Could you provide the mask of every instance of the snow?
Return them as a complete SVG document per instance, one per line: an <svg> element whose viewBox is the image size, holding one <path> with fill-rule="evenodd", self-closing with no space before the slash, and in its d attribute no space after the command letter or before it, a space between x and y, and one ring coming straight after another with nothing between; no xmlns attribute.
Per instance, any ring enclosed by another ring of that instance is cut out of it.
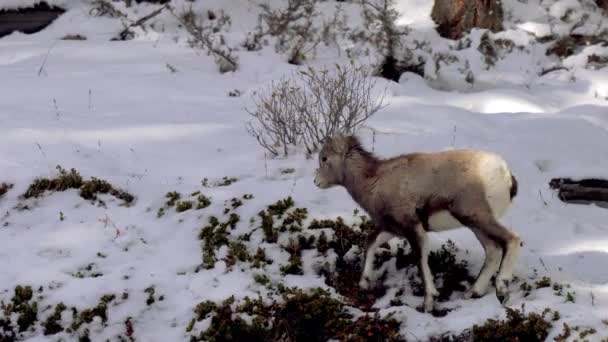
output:
<svg viewBox="0 0 608 342"><path fill-rule="evenodd" d="M242 219L236 232L250 232L249 219L271 202L290 196L313 217L350 217L356 206L343 189L318 190L312 185L316 160L299 155L270 160L245 130L252 92L295 70L269 47L259 52L239 51L240 69L233 73L219 74L211 56L187 47L168 14L158 19L166 22L166 32L152 32L128 42L108 42L122 26L119 20L89 17L85 2L56 0L51 4L68 5L68 11L42 32L31 35L14 33L0 40L0 181L15 184L0 202L0 299L7 301L18 283L45 287L42 304L63 303L81 308L94 307L102 294L129 292L129 299L110 307L108 328L91 329L92 340L104 340L124 332L124 320L131 316L138 341L176 341L188 339L185 330L196 304L204 300L221 301L232 295L256 297L265 291L252 277L261 271L236 267L229 271L221 260L214 269L193 272L201 261L201 244L197 235L212 214L222 218L223 201L249 193L256 196L237 210ZM486 68L477 49L482 31L471 33L472 47L458 50L432 32L429 1L399 1L400 23L413 29L412 37L433 39L433 53L448 52L460 56L457 63L442 66L434 80L406 72L398 83L378 79L378 87L388 87L388 106L367 122L359 134L366 146L385 157L407 152L477 147L504 155L519 182L519 193L503 221L520 235L524 244L514 275L531 282L545 274L558 282L571 285L577 302L567 303L549 289L537 290L525 299L516 287L508 306L537 311L550 307L562 313L548 339L559 335L563 322L597 328L590 340L608 337L608 328L600 321L608 319L608 275L602 266L608 263L608 210L594 206L563 204L547 185L552 177L608 177L608 76L608 69L586 69L588 54L606 55L606 48L591 46L563 61L567 69L539 76L539 71L555 63L527 33L543 36L562 30L554 20L571 8L592 13L590 27L598 17L576 1L528 1L537 11L517 1L503 1L511 16L507 29L493 38L508 38L525 48L502 56L493 68ZM506 315L492 291L480 300L457 297L443 305L456 309L441 319L415 311L421 300L407 292L401 297L405 305L391 306L390 300L409 278L401 272L388 278L389 292L375 306L403 321L403 336L418 339L447 332L457 333L487 319ZM99 177L137 196L135 206L125 208L109 196L103 198L108 208L88 204L73 190L25 201L32 210L16 210L21 195L36 177L55 176L57 165L76 168L85 178ZM263 272L273 281L303 288L326 286L313 271L317 256L304 253L304 276L282 276L279 269L289 256L276 245L262 243L259 235L253 235L248 248L264 247L275 262ZM476 274L482 265L483 250L470 231L464 229L431 235L433 248L452 238ZM159 219L156 214L169 190L189 194L199 189L214 202L209 208L178 213L172 210ZM196 8L222 8L233 17L229 40L239 42L254 25L249 7L215 1ZM201 187L203 177L216 182L226 175L239 180L228 187ZM341 60L331 48L320 48L317 65ZM72 275L90 263L104 276L79 278ZM147 307L145 289L151 286L166 298ZM473 85L464 81L461 71L466 59L476 79ZM87 41L57 40L69 32L87 35ZM8 9L36 2L2 0L0 6ZM26 335L31 342L48 340L40 330ZM147 13L156 6L142 5L129 11ZM240 98L227 96L235 88L243 94ZM281 168L296 168L294 174L281 174ZM356 22L358 14L347 6L349 16ZM210 322L197 322L198 331ZM608 27L605 18L596 28ZM167 63L178 70L170 73Z"/></svg>

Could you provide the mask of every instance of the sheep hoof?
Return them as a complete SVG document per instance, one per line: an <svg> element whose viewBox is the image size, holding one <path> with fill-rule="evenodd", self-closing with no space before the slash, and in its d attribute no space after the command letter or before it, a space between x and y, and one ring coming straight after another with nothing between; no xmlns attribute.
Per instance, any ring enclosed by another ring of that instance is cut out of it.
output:
<svg viewBox="0 0 608 342"><path fill-rule="evenodd" d="M506 305L505 304L509 299L509 294L507 293L501 293L497 292L496 294L497 298L502 305Z"/></svg>
<svg viewBox="0 0 608 342"><path fill-rule="evenodd" d="M422 308L424 313L432 313L434 310L434 297L432 296L425 296Z"/></svg>
<svg viewBox="0 0 608 342"><path fill-rule="evenodd" d="M484 295L485 294L481 293L474 289L470 289L464 294L464 298L467 299L477 299L483 297Z"/></svg>
<svg viewBox="0 0 608 342"><path fill-rule="evenodd" d="M370 281L366 278L361 278L361 280L359 282L359 287L364 290L369 290L371 287Z"/></svg>
<svg viewBox="0 0 608 342"><path fill-rule="evenodd" d="M496 280L496 295L501 304L505 305L505 304L509 299L509 293L508 288L510 281L506 279Z"/></svg>

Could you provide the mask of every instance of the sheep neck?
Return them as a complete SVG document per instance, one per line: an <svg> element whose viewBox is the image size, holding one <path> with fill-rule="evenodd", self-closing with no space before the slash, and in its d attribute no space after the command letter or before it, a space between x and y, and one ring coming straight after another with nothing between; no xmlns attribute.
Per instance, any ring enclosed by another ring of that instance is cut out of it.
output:
<svg viewBox="0 0 608 342"><path fill-rule="evenodd" d="M375 172L379 162L380 161L368 153L353 152L345 160L344 184L343 185L352 197L361 207L367 211L369 211L369 207L376 182Z"/></svg>

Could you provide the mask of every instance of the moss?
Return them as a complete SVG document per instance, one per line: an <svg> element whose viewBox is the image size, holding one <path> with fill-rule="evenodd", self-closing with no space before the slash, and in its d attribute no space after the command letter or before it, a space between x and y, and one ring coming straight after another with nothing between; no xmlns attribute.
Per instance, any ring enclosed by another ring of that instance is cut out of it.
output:
<svg viewBox="0 0 608 342"><path fill-rule="evenodd" d="M333 249L341 259L354 245L363 248L365 241L365 234L362 229L357 230L356 226L348 226L341 217L338 217L334 220L327 219L323 220L319 220L313 219L307 229L315 229L328 228L334 230L334 237L328 246ZM362 220L359 225L359 229L368 222Z"/></svg>
<svg viewBox="0 0 608 342"><path fill-rule="evenodd" d="M570 338L572 334L570 326L566 323L564 321L562 332L557 336L553 339L557 342L564 342L568 340L568 338Z"/></svg>
<svg viewBox="0 0 608 342"><path fill-rule="evenodd" d="M209 301L199 303L194 309L195 315L195 320L200 321L206 318L206 316L217 309L217 305L213 302Z"/></svg>
<svg viewBox="0 0 608 342"><path fill-rule="evenodd" d="M448 300L454 291L466 291L466 283L473 283L474 277L468 272L468 263L464 260L457 261L456 255L459 250L450 239L440 249L429 253L429 266L433 273L436 281L442 285L437 288L440 294L438 300Z"/></svg>
<svg viewBox="0 0 608 342"><path fill-rule="evenodd" d="M149 306L153 304L156 301L154 297L155 291L155 290L154 286L150 286L143 291L148 294L148 298L146 300L146 305Z"/></svg>
<svg viewBox="0 0 608 342"><path fill-rule="evenodd" d="M291 196L287 197L287 198L280 200L275 203L268 206L267 210L270 215L277 216L278 218L282 218L282 217L289 209L295 205L295 203L292 198Z"/></svg>
<svg viewBox="0 0 608 342"><path fill-rule="evenodd" d="M202 194L201 194L197 196L197 205L196 209L198 210L206 208L211 205L211 199L208 197Z"/></svg>
<svg viewBox="0 0 608 342"><path fill-rule="evenodd" d="M53 313L46 320L43 324L44 335L53 335L58 333L64 330L60 323L61 321L61 313L68 308L62 303L57 304Z"/></svg>
<svg viewBox="0 0 608 342"><path fill-rule="evenodd" d="M77 331L82 324L87 323L91 323L95 317L99 317L104 325L108 319L108 305L116 298L114 294L109 294L101 297L97 305L93 308L86 309L81 311L77 316L72 324L72 330ZM89 336L86 332L84 336Z"/></svg>
<svg viewBox="0 0 608 342"><path fill-rule="evenodd" d="M15 293L12 299L11 300L14 306L16 307L20 305L25 304L33 298L33 291L31 287L32 286L23 286L19 285L15 287L14 293Z"/></svg>
<svg viewBox="0 0 608 342"><path fill-rule="evenodd" d="M14 290L14 295L9 304L0 303L4 316L7 317L5 322L0 321L0 325L4 326L3 330L5 330L11 336L14 332L9 317L13 314L17 314L17 320L18 332L22 332L27 330L35 324L38 319L37 315L38 309L38 303L33 300L33 291L31 287L18 285Z"/></svg>
<svg viewBox="0 0 608 342"><path fill-rule="evenodd" d="M167 200L165 204L166 206L171 207L175 205L180 198L181 200L181 194L175 191L171 191L173 192L169 192L164 196L168 199Z"/></svg>
<svg viewBox="0 0 608 342"><path fill-rule="evenodd" d="M536 289L546 288L551 286L551 278L544 276L542 279L536 282L535 283Z"/></svg>
<svg viewBox="0 0 608 342"><path fill-rule="evenodd" d="M19 328L19 333L28 330L32 326L33 326L38 319L37 314L38 310L38 306L37 302L34 302L30 304L25 303L20 305L21 306L16 307L16 312L18 312L17 324Z"/></svg>
<svg viewBox="0 0 608 342"><path fill-rule="evenodd" d="M266 213L266 211L261 211L257 214L261 219L261 227L264 234L265 241L269 243L276 243L278 239L278 230L274 228L274 220L272 216Z"/></svg>
<svg viewBox="0 0 608 342"><path fill-rule="evenodd" d="M530 313L526 314L523 305L521 310L506 308L507 314L506 320L497 320L491 319L487 321L482 326L475 325L472 330L474 341L539 341L545 341L552 326L550 322L545 319L544 316L536 313Z"/></svg>
<svg viewBox="0 0 608 342"><path fill-rule="evenodd" d="M280 174L284 175L288 174L292 174L295 173L295 168L281 168L280 170Z"/></svg>
<svg viewBox="0 0 608 342"><path fill-rule="evenodd" d="M227 266L233 266L237 261L244 262L251 261L252 259L247 250L247 247L242 242L238 241L232 241L229 245L229 250L225 260Z"/></svg>
<svg viewBox="0 0 608 342"><path fill-rule="evenodd" d="M308 212L306 208L295 208L293 211L289 212L284 220L282 225L279 230L282 232L287 231L294 232L298 232L302 230L303 226L303 221L308 217Z"/></svg>
<svg viewBox="0 0 608 342"><path fill-rule="evenodd" d="M83 184L83 180L80 174L73 168L68 172L60 166L55 167L59 173L58 177L51 179L41 178L37 179L31 184L23 195L24 198L37 198L47 191L64 191L70 189L78 189Z"/></svg>
<svg viewBox="0 0 608 342"><path fill-rule="evenodd" d="M326 233L322 231L317 240L317 245L316 247L319 252L325 256L329 248L329 245Z"/></svg>
<svg viewBox="0 0 608 342"><path fill-rule="evenodd" d="M175 206L177 212L183 212L192 209L194 205L193 201L177 201Z"/></svg>
<svg viewBox="0 0 608 342"><path fill-rule="evenodd" d="M351 325L347 326L344 332L338 334L337 338L341 341L364 342L384 341L382 342L405 341L405 339L399 335L400 324L397 320L390 318L381 318L377 313L373 315L365 315L359 318Z"/></svg>
<svg viewBox="0 0 608 342"><path fill-rule="evenodd" d="M360 259L346 259L345 255L351 248L356 247L363 251L366 237L362 227L368 224L367 219L362 218L360 222L352 226L347 225L341 217L337 217L335 220L327 219L321 220L313 219L307 229L329 229L333 230L333 237L328 243L328 247L334 251L337 255L337 259L333 271L328 265L320 270L320 274L324 276L326 284L336 289L336 291L349 300L352 304L365 309L369 309L374 303L377 297L384 295L385 290L378 281L377 286L370 290L363 290L358 285L359 279L362 271Z"/></svg>
<svg viewBox="0 0 608 342"><path fill-rule="evenodd" d="M220 187L224 186L228 186L238 181L238 179L234 177L230 177L224 176L221 181L216 184L216 186Z"/></svg>
<svg viewBox="0 0 608 342"><path fill-rule="evenodd" d="M254 277L254 281L259 284L263 286L265 286L270 283L270 280L266 275L262 274L256 274Z"/></svg>
<svg viewBox="0 0 608 342"><path fill-rule="evenodd" d="M231 205L230 205L233 210L235 210L241 206L243 205L243 201L237 198L232 198L230 202L231 202Z"/></svg>
<svg viewBox="0 0 608 342"><path fill-rule="evenodd" d="M121 200L126 204L130 204L135 200L134 196L124 191L116 189L108 182L94 177L85 181L79 173L73 168L68 172L60 166L56 166L59 174L56 178L46 179L48 178L38 178L30 185L22 197L26 199L31 198L38 198L48 191L65 191L69 189L79 189L81 198L94 201L98 199L98 194L109 194Z"/></svg>
<svg viewBox="0 0 608 342"><path fill-rule="evenodd" d="M202 186L207 188L212 187L222 187L231 185L239 180L235 177L230 177L224 176L221 180L216 182L212 184L210 183L208 178L204 178L202 181Z"/></svg>
<svg viewBox="0 0 608 342"><path fill-rule="evenodd" d="M236 228L236 226L240 221L240 217L239 215L235 213L231 213L229 216L228 220L226 221L226 225L230 227L232 229Z"/></svg>
<svg viewBox="0 0 608 342"><path fill-rule="evenodd" d="M566 297L566 302L576 303L575 302L575 292L567 292Z"/></svg>
<svg viewBox="0 0 608 342"><path fill-rule="evenodd" d="M522 282L520 286L520 289L523 293L523 297L527 297L530 295L533 288L531 287L533 286L526 282Z"/></svg>
<svg viewBox="0 0 608 342"><path fill-rule="evenodd" d="M553 290L555 295L558 296L562 296L563 294L563 285L556 283L554 283L552 287Z"/></svg>
<svg viewBox="0 0 608 342"><path fill-rule="evenodd" d="M197 336L192 336L192 341L204 340L209 341L241 340L246 341L274 341L278 340L301 341L325 341L329 340L354 341L402 341L398 334L400 323L389 318L382 318L378 315L370 316L363 316L353 321L344 304L330 296L330 292L320 289L306 291L281 287L281 300L270 303L264 303L261 299L253 300L246 297L242 304L236 305L231 301L219 305L209 302L199 304L201 310L195 310L195 319L201 320L213 313L209 328ZM246 313L251 319L247 322L239 316Z"/></svg>
<svg viewBox="0 0 608 342"><path fill-rule="evenodd" d="M589 328L585 329L579 329L579 338L584 339L589 336L597 333L596 329L592 328Z"/></svg>
<svg viewBox="0 0 608 342"><path fill-rule="evenodd" d="M17 341L17 336L16 332L13 331L13 328L11 322L9 318L0 318L0 341L5 342L12 342Z"/></svg>
<svg viewBox="0 0 608 342"><path fill-rule="evenodd" d="M290 255L288 262L288 264L281 267L281 273L286 274L303 275L301 253L301 246L296 242L292 239L290 239L289 245L285 248Z"/></svg>
<svg viewBox="0 0 608 342"><path fill-rule="evenodd" d="M192 336L191 341L244 341L258 342L266 341L260 336L264 336L264 331L261 327L247 324L241 317L234 317L232 308L228 305L222 305L216 309L216 314L212 317L210 327L205 331L201 333L198 337Z"/></svg>
<svg viewBox="0 0 608 342"><path fill-rule="evenodd" d="M253 265L251 265L255 268L260 268L267 264L272 264L272 260L267 259L266 254L264 249L260 247L259 246L253 258Z"/></svg>
<svg viewBox="0 0 608 342"><path fill-rule="evenodd" d="M297 236L298 244L300 250L307 250L315 248L315 243L316 239L314 235L309 235L308 237L302 234L301 234Z"/></svg>
<svg viewBox="0 0 608 342"><path fill-rule="evenodd" d="M230 242L228 236L228 227L234 228L240 219L236 214L229 217L228 221L222 223L214 216L209 216L209 223L204 227L202 229L199 235L199 239L203 240L203 267L209 269L214 267L216 261L215 252L217 249L224 245L228 246Z"/></svg>
<svg viewBox="0 0 608 342"><path fill-rule="evenodd" d="M80 268L74 273L72 275L73 277L78 278L95 278L103 276L103 273L94 270L97 268L97 264L93 263L90 263Z"/></svg>

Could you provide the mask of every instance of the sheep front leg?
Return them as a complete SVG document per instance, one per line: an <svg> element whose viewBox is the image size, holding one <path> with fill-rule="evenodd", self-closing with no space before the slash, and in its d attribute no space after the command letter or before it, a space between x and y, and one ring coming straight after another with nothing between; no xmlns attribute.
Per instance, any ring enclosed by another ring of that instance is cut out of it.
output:
<svg viewBox="0 0 608 342"><path fill-rule="evenodd" d="M428 263L428 256L430 251L430 247L428 241L428 236L421 224L416 225L412 234L408 234L408 240L413 250L416 254L419 260L419 269L424 285L424 299L422 308L426 312L433 312L435 299L439 294L435 287L432 273Z"/></svg>
<svg viewBox="0 0 608 342"><path fill-rule="evenodd" d="M375 259L375 252L377 248L392 238L393 234L383 231L371 233L367 240L366 247L365 257L363 270L359 284L360 288L367 290L371 288L371 286L376 279L373 274L373 270Z"/></svg>

